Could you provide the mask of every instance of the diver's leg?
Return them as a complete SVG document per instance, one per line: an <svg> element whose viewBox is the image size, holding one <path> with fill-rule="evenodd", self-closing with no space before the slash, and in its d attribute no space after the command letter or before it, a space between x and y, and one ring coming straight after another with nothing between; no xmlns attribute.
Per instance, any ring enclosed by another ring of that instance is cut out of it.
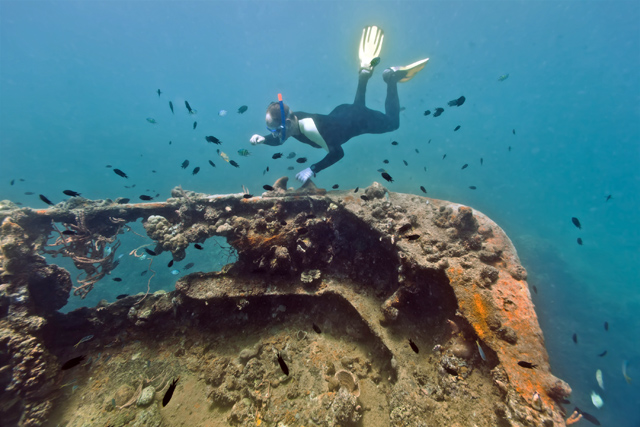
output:
<svg viewBox="0 0 640 427"><path fill-rule="evenodd" d="M388 120L388 124L390 127L386 132L399 129L399 116L400 108L398 90L397 85L397 81L389 81L387 84L387 94L385 102L385 115Z"/></svg>
<svg viewBox="0 0 640 427"><path fill-rule="evenodd" d="M359 73L358 85L354 101L354 105L365 107L365 102L366 90L367 84L372 75L372 70L361 69Z"/></svg>

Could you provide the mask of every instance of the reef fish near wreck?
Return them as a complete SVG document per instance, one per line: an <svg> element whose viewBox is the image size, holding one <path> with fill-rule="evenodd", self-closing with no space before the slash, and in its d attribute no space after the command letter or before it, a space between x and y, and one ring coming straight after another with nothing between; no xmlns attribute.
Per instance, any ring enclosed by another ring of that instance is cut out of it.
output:
<svg viewBox="0 0 640 427"><path fill-rule="evenodd" d="M153 118L149 117L145 119L147 120L147 121L152 124L157 124L157 121Z"/></svg>
<svg viewBox="0 0 640 427"><path fill-rule="evenodd" d="M386 172L383 172L381 175L385 180L389 182L393 182L394 181L392 177Z"/></svg>
<svg viewBox="0 0 640 427"><path fill-rule="evenodd" d="M184 160L182 164L181 165L182 168L185 169L189 166L189 160Z"/></svg>
<svg viewBox="0 0 640 427"><path fill-rule="evenodd" d="M214 136L206 136L205 138L207 142L212 143L219 145L223 142L219 140L219 139Z"/></svg>
<svg viewBox="0 0 640 427"><path fill-rule="evenodd" d="M237 112L238 114L242 114L248 110L248 106L244 105L240 106L242 107L239 107Z"/></svg>
<svg viewBox="0 0 640 427"><path fill-rule="evenodd" d="M199 170L200 172L200 167L195 167L193 171L192 170L192 175L194 175L198 174Z"/></svg>
<svg viewBox="0 0 640 427"><path fill-rule="evenodd" d="M622 373L625 380L628 384L631 384L632 380L627 373L628 361L626 360L624 360L622 364Z"/></svg>
<svg viewBox="0 0 640 427"><path fill-rule="evenodd" d="M229 164L236 168L239 168L239 164L233 160L229 160Z"/></svg>
<svg viewBox="0 0 640 427"><path fill-rule="evenodd" d="M571 220L574 225L579 229L581 229L581 224L578 218L574 217L572 217Z"/></svg>
<svg viewBox="0 0 640 427"><path fill-rule="evenodd" d="M193 129L195 130L197 126L197 121L194 121L193 125Z"/></svg>
<svg viewBox="0 0 640 427"><path fill-rule="evenodd" d="M61 366L61 370L67 370L72 368L80 364L85 358L84 354L83 356L79 356L71 359L67 361Z"/></svg>
<svg viewBox="0 0 640 427"><path fill-rule="evenodd" d="M142 200L147 201L153 200L153 197L146 195L141 195L138 197Z"/></svg>
<svg viewBox="0 0 640 427"><path fill-rule="evenodd" d="M500 82L505 81L509 76L508 72L507 74L506 74L499 76L497 80Z"/></svg>
<svg viewBox="0 0 640 427"><path fill-rule="evenodd" d="M444 109L439 107L437 108L435 108L435 112L433 113L433 117L439 117L444 111Z"/></svg>
<svg viewBox="0 0 640 427"><path fill-rule="evenodd" d="M316 333L321 334L321 331L319 327L314 323L313 322L312 327L313 329Z"/></svg>
<svg viewBox="0 0 640 427"><path fill-rule="evenodd" d="M124 178L128 178L128 176L121 170L116 168L112 170L115 171L113 172L120 176Z"/></svg>
<svg viewBox="0 0 640 427"><path fill-rule="evenodd" d="M462 96L457 99L449 101L448 104L450 106L459 106L463 105L466 99L464 96Z"/></svg>
<svg viewBox="0 0 640 427"><path fill-rule="evenodd" d="M76 197L81 195L80 193L70 190L64 190L63 192L64 194L72 197Z"/></svg>
<svg viewBox="0 0 640 427"><path fill-rule="evenodd" d="M480 355L483 361L487 361L486 356L483 350L482 349L481 345L479 343L477 339L476 341L477 347Z"/></svg>
<svg viewBox="0 0 640 427"><path fill-rule="evenodd" d="M41 194L40 193L39 197L43 202L49 205L53 206L54 204L54 203L50 201L47 197Z"/></svg>
<svg viewBox="0 0 640 427"><path fill-rule="evenodd" d="M412 350L417 354L419 353L419 349L415 343L410 339L409 340L409 344Z"/></svg>
<svg viewBox="0 0 640 427"><path fill-rule="evenodd" d="M172 382L165 394L163 398L162 404L164 408L167 404L168 404L175 390L178 380L179 382L179 377L173 381Z"/></svg>
<svg viewBox="0 0 640 427"><path fill-rule="evenodd" d="M239 155L245 157L250 155L251 153L246 149L240 149L237 151Z"/></svg>
<svg viewBox="0 0 640 427"><path fill-rule="evenodd" d="M173 105L171 101L169 101L169 106L172 113L173 114L175 114L174 111Z"/></svg>
<svg viewBox="0 0 640 427"><path fill-rule="evenodd" d="M194 114L198 111L193 110L190 106L188 102L188 101L185 100L185 105L190 115L191 114Z"/></svg>
<svg viewBox="0 0 640 427"><path fill-rule="evenodd" d="M185 271L186 270L187 270L193 267L194 267L195 264L192 262L189 263L184 266Z"/></svg>
<svg viewBox="0 0 640 427"><path fill-rule="evenodd" d="M285 362L281 356L280 353L277 353L277 357L279 365L284 374L288 376L289 374L289 369Z"/></svg>
<svg viewBox="0 0 640 427"><path fill-rule="evenodd" d="M74 348L76 348L81 344L89 341L94 338L94 335L89 335L80 339L80 340L76 345L75 343Z"/></svg>
<svg viewBox="0 0 640 427"><path fill-rule="evenodd" d="M604 403L601 397L594 391L592 391L591 394L591 399L594 406L599 409L604 405Z"/></svg>
<svg viewBox="0 0 640 427"><path fill-rule="evenodd" d="M575 333L572 335L572 339L575 344L578 344L578 338L576 333Z"/></svg>
<svg viewBox="0 0 640 427"><path fill-rule="evenodd" d="M518 365L525 368L532 369L536 368L538 366L535 364L533 364L529 362L524 361L520 361L519 360Z"/></svg>
<svg viewBox="0 0 640 427"><path fill-rule="evenodd" d="M218 149L217 152L220 157L227 162L231 161L230 160L227 154L223 152Z"/></svg>
<svg viewBox="0 0 640 427"><path fill-rule="evenodd" d="M596 379L599 386L603 391L604 389L602 372L599 368L596 372Z"/></svg>
<svg viewBox="0 0 640 427"><path fill-rule="evenodd" d="M577 407L576 408L575 406L574 411L581 415L584 419L590 422L595 425L600 426L601 424L598 419L594 416L581 410Z"/></svg>

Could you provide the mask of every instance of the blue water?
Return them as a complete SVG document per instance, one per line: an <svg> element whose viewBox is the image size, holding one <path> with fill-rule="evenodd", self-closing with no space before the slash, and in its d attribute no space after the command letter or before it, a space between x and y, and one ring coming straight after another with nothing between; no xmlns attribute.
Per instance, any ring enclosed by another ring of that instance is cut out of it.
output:
<svg viewBox="0 0 640 427"><path fill-rule="evenodd" d="M294 110L327 113L338 104L352 102L356 84L358 42L362 27L375 23L386 33L381 63L369 84L368 107L383 109L385 90L380 70L429 57L431 62L414 80L400 86L402 128L391 134L358 137L344 145L346 158L317 176L319 186L362 187L382 178L375 170L384 166L396 181L386 184L391 191L419 193L422 184L430 196L470 205L493 218L511 237L538 293L533 296L555 374L573 385L572 403L597 416L603 425L625 427L640 426L640 325L639 256L640 162L640 3L619 1L449 2L240 2L43 2L0 1L0 198L44 208L37 195L42 193L57 203L63 199L62 189L72 189L91 199L159 193L164 200L174 186L207 193L239 192L245 184L253 194L285 173L292 179L302 166L288 160L271 160L272 153L294 151L316 163L324 154L291 140L279 149L247 143L253 133L265 134L264 108L280 91ZM589 397L598 367L604 374L603 409L593 408ZM220 148L241 165L237 170L222 160L203 136L212 134L224 142ZM107 280L87 297L87 305L119 292ZM129 246L122 245L123 271L141 273L127 253L137 243L133 237ZM628 360L632 385L625 382L621 373L622 360ZM175 278L165 272L157 286L170 289ZM441 117L423 116L424 109L446 108ZM464 106L449 108L446 102L464 94ZM125 170L130 179L119 178L106 164ZM146 290L147 275L137 280L135 292ZM578 216L584 229L578 230L570 220ZM189 117L184 100L199 112ZM243 147L253 153L247 158L236 154ZM250 109L243 115L235 113L245 103ZM179 167L185 158L192 163L185 171ZM194 166L202 167L198 176L190 174ZM224 118L217 114L221 108L230 111Z"/></svg>

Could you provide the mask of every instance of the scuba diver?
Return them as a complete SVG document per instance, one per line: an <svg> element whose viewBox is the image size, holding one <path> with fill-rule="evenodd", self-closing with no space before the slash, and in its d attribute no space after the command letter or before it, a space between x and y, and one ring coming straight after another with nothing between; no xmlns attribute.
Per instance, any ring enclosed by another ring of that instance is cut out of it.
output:
<svg viewBox="0 0 640 427"><path fill-rule="evenodd" d="M366 86L373 73L375 67L380 61L380 53L384 36L383 30L375 26L368 26L363 31L359 51L360 64L358 86L353 104L341 104L327 115L298 112L291 112L289 106L283 103L281 94L278 95L278 102L273 102L268 106L266 114L266 124L270 134L266 136L254 135L249 139L252 145L263 144L274 146L282 145L289 136L294 138L315 148L321 148L329 152L323 159L298 173L295 178L304 183L312 176L339 161L345 155L341 145L353 137L364 134L381 134L399 129L399 117L400 107L397 87L397 83L408 81L427 64L427 58L403 67L391 67L384 70L382 76L387 85L387 93L385 103L385 113L367 108L365 104Z"/></svg>

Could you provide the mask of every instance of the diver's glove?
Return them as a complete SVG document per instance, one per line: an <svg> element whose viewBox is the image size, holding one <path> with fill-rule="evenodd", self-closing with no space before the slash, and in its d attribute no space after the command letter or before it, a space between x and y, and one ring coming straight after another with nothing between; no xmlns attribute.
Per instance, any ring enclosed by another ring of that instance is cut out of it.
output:
<svg viewBox="0 0 640 427"><path fill-rule="evenodd" d="M255 134L250 138L250 142L252 145L256 145L264 143L265 139L263 136Z"/></svg>
<svg viewBox="0 0 640 427"><path fill-rule="evenodd" d="M304 183L315 173L310 169L312 168L307 168L299 172L296 176L296 178L303 183Z"/></svg>

